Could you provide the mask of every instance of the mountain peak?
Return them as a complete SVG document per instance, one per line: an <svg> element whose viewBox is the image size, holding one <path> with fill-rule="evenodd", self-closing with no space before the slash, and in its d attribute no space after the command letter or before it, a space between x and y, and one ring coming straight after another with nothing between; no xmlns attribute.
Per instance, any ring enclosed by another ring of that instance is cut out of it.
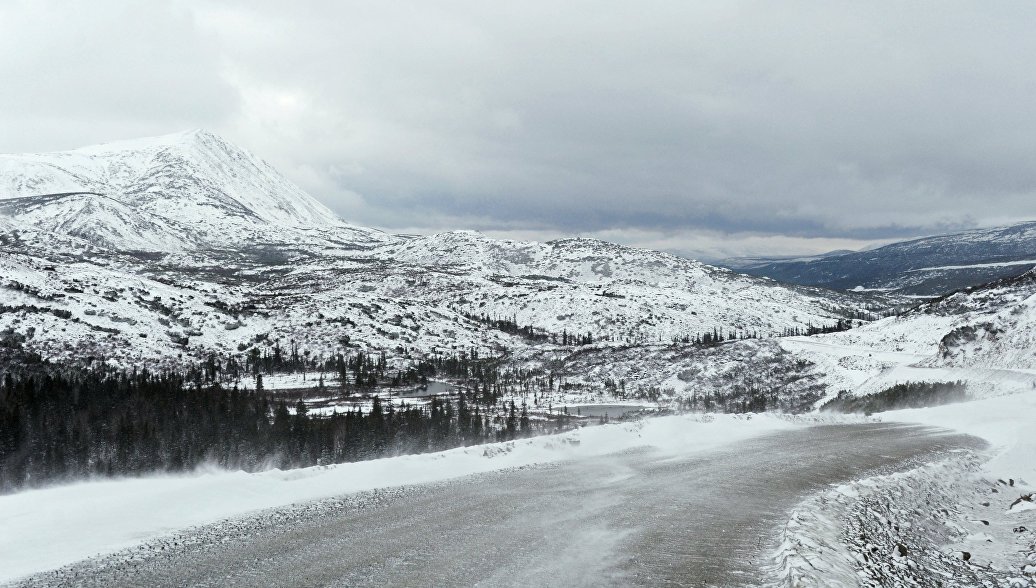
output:
<svg viewBox="0 0 1036 588"><path fill-rule="evenodd" d="M195 128L160 135L114 140L96 144L83 146L66 151L37 153L32 155L81 154L91 156L98 156L106 154L148 151L164 148L192 146L209 143L219 143L230 146L234 145L217 134L202 128ZM11 157L25 157L20 154L10 154ZM243 151L243 149L233 148Z"/></svg>
<svg viewBox="0 0 1036 588"><path fill-rule="evenodd" d="M70 209L66 195L92 193L103 195L123 206L119 210L138 211L142 218L131 219L120 213L111 223L128 223L138 228L112 226L109 235L138 235L141 227L159 221L172 226L189 227L193 230L182 232L186 241L173 249L189 249L201 245L212 247L230 246L245 241L292 240L288 233L302 229L318 229L345 226L336 215L258 157L206 129L193 129L166 135L108 143L63 152L0 156L0 200L19 199L32 200L33 218L20 219L46 228L67 224L50 222L59 216L66 219ZM138 248L142 240L135 238L120 245L126 248ZM158 249L168 249L169 239L144 239L159 244ZM119 248L118 239L101 245Z"/></svg>

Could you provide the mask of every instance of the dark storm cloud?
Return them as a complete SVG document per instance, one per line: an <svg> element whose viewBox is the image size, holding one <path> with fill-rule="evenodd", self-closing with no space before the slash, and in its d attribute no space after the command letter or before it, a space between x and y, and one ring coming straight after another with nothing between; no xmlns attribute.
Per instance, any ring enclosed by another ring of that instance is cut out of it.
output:
<svg viewBox="0 0 1036 588"><path fill-rule="evenodd" d="M271 160L349 220L409 231L475 227L502 234L557 235L578 232L678 250L734 253L775 243L812 249L1030 218L1036 198L1036 116L1029 105L1036 89L1036 72L1028 62L1036 52L1036 5L1023 2L1000 4L995 11L983 3L597 2L358 2L324 3L221 2L150 4L134 14L106 7L103 18L75 17L104 33L86 52L74 44L43 41L33 57L7 57L2 67L30 82L17 115L0 114L0 126L19 127L9 119L31 120L41 136L66 146L59 124L74 118L77 140L91 128L104 140L110 125L174 124L189 118L227 135ZM31 100L66 82L83 90L82 104ZM51 82L29 79L49 60L62 61ZM0 149L17 151L40 140L0 137ZM134 59L125 75L123 48L132 45L150 57ZM118 25L153 23L128 39ZM99 112L93 127L79 121Z"/></svg>

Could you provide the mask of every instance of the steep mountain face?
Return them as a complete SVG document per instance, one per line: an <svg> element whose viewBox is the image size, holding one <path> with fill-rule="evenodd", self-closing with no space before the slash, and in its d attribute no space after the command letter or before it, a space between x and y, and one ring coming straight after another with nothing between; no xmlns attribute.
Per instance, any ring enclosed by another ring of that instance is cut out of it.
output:
<svg viewBox="0 0 1036 588"><path fill-rule="evenodd" d="M53 195L15 198L0 201L0 213L8 216L10 221L39 228L46 231L74 236L110 249L121 249L167 251L182 250L186 243L192 242L196 236L191 228L143 210L137 210L117 200L103 195L91 193L70 193Z"/></svg>
<svg viewBox="0 0 1036 588"><path fill-rule="evenodd" d="M290 343L315 357L357 348L405 356L468 351L506 355L536 347L562 348L569 334L610 346L660 344L715 331L728 336L771 336L789 329L832 324L842 318L868 318L880 299L784 285L665 254L586 239L568 239L545 243L492 240L478 233L462 231L417 238L393 236L345 223L255 157L210 134L193 132L54 154L0 156L0 337L50 357L102 357L130 363L141 361L175 362L212 354L233 355Z"/></svg>
<svg viewBox="0 0 1036 588"><path fill-rule="evenodd" d="M333 213L260 159L210 133L198 130L161 137L112 143L65 152L0 156L0 212L25 225L75 235L107 247L128 250L173 251L203 247L223 247L248 243L293 240L299 230L343 228L359 232L337 219ZM367 230L366 240L379 240L377 232Z"/></svg>
<svg viewBox="0 0 1036 588"><path fill-rule="evenodd" d="M778 281L843 290L858 288L889 291L910 295L937 296L958 289L982 284L1001 278L1015 276L1036 265L1036 222L1025 222L1017 225L909 240L866 251L833 253L811 258L784 260L758 259L730 260L724 265L748 274L770 277Z"/></svg>

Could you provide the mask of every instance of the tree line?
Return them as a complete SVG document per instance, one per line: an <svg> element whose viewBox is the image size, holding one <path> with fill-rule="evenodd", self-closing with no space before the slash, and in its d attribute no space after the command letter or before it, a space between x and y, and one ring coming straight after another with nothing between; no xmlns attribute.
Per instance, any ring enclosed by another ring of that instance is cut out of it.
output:
<svg viewBox="0 0 1036 588"><path fill-rule="evenodd" d="M564 414L532 420L525 405L518 406L512 401L500 407L483 407L464 392L453 398L433 397L427 405L385 403L377 396L368 399L368 405L332 415L311 414L302 400L293 405L262 390L244 389L183 372L117 371L97 364L88 368L75 368L39 362L7 363L0 384L0 492L89 477L189 471L205 463L249 472L269 468L294 468L432 451L559 431L570 422Z"/></svg>
<svg viewBox="0 0 1036 588"><path fill-rule="evenodd" d="M508 317L498 317L484 313L461 313L464 317L470 320L481 323L502 332L524 338L532 342L548 342L559 345L568 346L580 346L593 344L595 340L593 333L589 332L581 334L571 333L564 329L561 333L552 332L529 325L522 325L518 323L516 316Z"/></svg>

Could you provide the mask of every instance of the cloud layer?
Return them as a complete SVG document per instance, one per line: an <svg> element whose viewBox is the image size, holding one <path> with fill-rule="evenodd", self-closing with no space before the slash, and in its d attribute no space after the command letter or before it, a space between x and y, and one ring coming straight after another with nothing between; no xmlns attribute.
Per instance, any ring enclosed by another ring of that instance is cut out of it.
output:
<svg viewBox="0 0 1036 588"><path fill-rule="evenodd" d="M0 4L0 75L14 91L0 92L0 151L46 150L199 126L209 127L261 154L352 222L425 232L453 228L477 228L501 234L593 234L690 253L720 254L813 251L929 232L1032 218L1036 192L1036 114L1033 110L1036 5L1018 1L990 10L979 3L645 2L271 2L43 2Z"/></svg>

